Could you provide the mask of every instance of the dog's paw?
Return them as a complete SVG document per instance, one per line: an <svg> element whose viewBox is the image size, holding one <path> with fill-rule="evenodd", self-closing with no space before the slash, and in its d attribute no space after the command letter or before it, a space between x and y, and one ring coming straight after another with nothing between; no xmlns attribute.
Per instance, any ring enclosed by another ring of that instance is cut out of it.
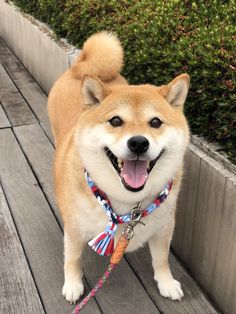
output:
<svg viewBox="0 0 236 314"><path fill-rule="evenodd" d="M81 296L84 292L84 287L82 281L72 281L66 280L68 281L65 281L62 291L62 293L66 300L71 303L76 303L76 302Z"/></svg>
<svg viewBox="0 0 236 314"><path fill-rule="evenodd" d="M158 287L161 295L164 297L170 298L172 300L179 300L179 301L183 298L184 294L182 290L181 285L178 281L172 278L172 279L167 280L163 280L159 282L158 283Z"/></svg>

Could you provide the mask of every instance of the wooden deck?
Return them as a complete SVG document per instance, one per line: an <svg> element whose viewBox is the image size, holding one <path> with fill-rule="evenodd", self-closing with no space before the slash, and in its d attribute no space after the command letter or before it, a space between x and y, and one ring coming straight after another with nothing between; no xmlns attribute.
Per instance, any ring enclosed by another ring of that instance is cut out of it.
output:
<svg viewBox="0 0 236 314"><path fill-rule="evenodd" d="M0 201L0 313L37 314L41 313L56 314L69 313L74 308L64 300L61 293L63 282L63 225L54 198L52 179L53 140L50 130L46 107L47 97L30 75L2 41L0 42ZM107 314L166 313L194 313L198 314L211 313L218 313L198 286L172 254L170 256L171 267L175 278L181 281L185 296L182 302L173 302L160 296L154 281L149 251L146 247L137 252L127 255L95 299L86 306L81 313L94 314L103 313ZM95 283L106 267L108 259L99 257L87 248L84 257L84 281L87 293Z"/></svg>

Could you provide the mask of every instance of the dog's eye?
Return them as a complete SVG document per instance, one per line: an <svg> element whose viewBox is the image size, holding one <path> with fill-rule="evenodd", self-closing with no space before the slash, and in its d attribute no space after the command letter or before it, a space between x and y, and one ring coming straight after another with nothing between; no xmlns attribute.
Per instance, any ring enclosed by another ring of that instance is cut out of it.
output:
<svg viewBox="0 0 236 314"><path fill-rule="evenodd" d="M162 125L162 121L158 118L156 117L152 119L149 123L152 128L158 128Z"/></svg>
<svg viewBox="0 0 236 314"><path fill-rule="evenodd" d="M122 126L123 122L123 120L118 116L114 116L116 117L112 117L108 122L114 127L117 127Z"/></svg>

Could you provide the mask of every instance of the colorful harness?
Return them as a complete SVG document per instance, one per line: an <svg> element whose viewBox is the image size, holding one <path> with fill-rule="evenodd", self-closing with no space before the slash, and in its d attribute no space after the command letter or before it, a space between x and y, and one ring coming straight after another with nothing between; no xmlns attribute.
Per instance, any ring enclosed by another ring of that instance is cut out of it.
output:
<svg viewBox="0 0 236 314"><path fill-rule="evenodd" d="M123 215L116 215L112 208L110 203L105 194L97 187L95 183L90 177L87 171L85 171L85 177L88 185L96 198L98 202L104 210L110 221L107 225L105 231L98 235L88 243L91 248L100 255L109 255L113 253L114 249L114 237L119 224L128 223L131 219L131 213ZM158 195L154 202L149 205L146 209L142 210L142 218L150 214L164 202L168 195L171 189L173 181L171 179L165 186L164 188Z"/></svg>

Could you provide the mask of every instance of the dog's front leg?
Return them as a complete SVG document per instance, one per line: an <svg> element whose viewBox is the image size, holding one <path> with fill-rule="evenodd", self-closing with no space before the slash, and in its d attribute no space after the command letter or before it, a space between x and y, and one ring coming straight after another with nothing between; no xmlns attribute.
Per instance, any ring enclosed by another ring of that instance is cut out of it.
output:
<svg viewBox="0 0 236 314"><path fill-rule="evenodd" d="M173 228L174 224L171 224L168 228L161 232L152 236L149 241L149 245L152 257L152 263L154 270L154 279L157 281L159 290L161 295L169 298L173 300L180 300L184 295L179 282L173 278L169 267L169 263L168 259L171 237L172 239Z"/></svg>
<svg viewBox="0 0 236 314"><path fill-rule="evenodd" d="M83 248L85 243L81 240L81 236L78 234L78 230L67 230L65 225L64 236L64 272L65 280L62 292L66 300L72 303L76 302L84 292L84 288L82 280L83 273L82 272L81 257Z"/></svg>

